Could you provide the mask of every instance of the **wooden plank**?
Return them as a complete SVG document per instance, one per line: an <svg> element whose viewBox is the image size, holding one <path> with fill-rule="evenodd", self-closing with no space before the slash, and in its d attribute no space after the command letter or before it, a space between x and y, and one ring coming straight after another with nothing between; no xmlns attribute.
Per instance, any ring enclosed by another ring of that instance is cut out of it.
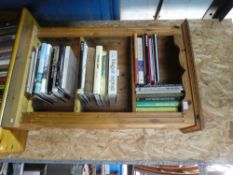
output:
<svg viewBox="0 0 233 175"><path fill-rule="evenodd" d="M27 70L28 70L31 51L33 45L36 41L34 37L37 33L35 30L37 29L37 23L25 8L22 13L22 16L18 32L17 33L18 40L15 43L12 55L8 74L7 83L8 88L6 92L6 100L4 100L5 103L1 124L4 127L13 126L21 119L22 111L26 111L28 107L28 101L24 95L25 91L27 76Z"/></svg>
<svg viewBox="0 0 233 175"><path fill-rule="evenodd" d="M99 128L123 128L121 129L128 128L179 128L183 126L188 126L191 124L184 122L183 118L182 113L157 113L159 114L153 113L135 113L127 112L129 113L113 112L97 112L99 113L91 112L83 112L79 113L69 112L35 112L31 113L24 113L20 124L17 126L18 128L35 129L47 127L52 128L92 128L90 129Z"/></svg>
<svg viewBox="0 0 233 175"><path fill-rule="evenodd" d="M192 47L190 32L188 22L186 19L182 25L182 29L183 37L184 44L186 48L186 54L188 67L188 71L190 79L191 88L190 90L192 94L194 110L194 113L195 125L181 129L181 131L185 133L187 132L191 132L200 130L204 128L204 120L202 112L201 102L200 98L198 85L196 72L195 67L194 57Z"/></svg>
<svg viewBox="0 0 233 175"><path fill-rule="evenodd" d="M57 38L70 37L68 38L77 37L82 37L80 36L87 37L113 37L111 36L120 37L126 37L133 36L133 33L142 34L146 33L151 34L155 32L159 35L167 36L171 36L177 34L181 34L181 32L179 28L173 27L145 27L147 28L139 27L111 27L87 28L61 28L57 27L55 28L40 28L38 35L39 38L47 38L45 37L53 38Z"/></svg>

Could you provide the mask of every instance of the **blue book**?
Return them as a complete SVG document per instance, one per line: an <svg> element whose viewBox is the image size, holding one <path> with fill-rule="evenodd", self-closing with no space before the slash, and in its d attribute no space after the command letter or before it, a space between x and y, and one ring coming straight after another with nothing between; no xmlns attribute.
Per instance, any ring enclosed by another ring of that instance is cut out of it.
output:
<svg viewBox="0 0 233 175"><path fill-rule="evenodd" d="M36 75L36 78L34 92L36 94L40 94L41 86L42 79L44 67L46 59L47 44L46 43L42 43L40 47L41 47L41 51L39 57L39 63Z"/></svg>

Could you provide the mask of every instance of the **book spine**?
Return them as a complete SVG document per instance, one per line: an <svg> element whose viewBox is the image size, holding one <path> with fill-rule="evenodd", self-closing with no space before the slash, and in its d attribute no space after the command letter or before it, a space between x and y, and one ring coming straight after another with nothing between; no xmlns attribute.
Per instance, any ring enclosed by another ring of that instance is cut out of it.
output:
<svg viewBox="0 0 233 175"><path fill-rule="evenodd" d="M116 102L117 94L117 77L119 73L118 70L117 66L118 64L118 58L117 51L115 50L110 50L109 53L109 72L108 89L108 95L110 104Z"/></svg>
<svg viewBox="0 0 233 175"><path fill-rule="evenodd" d="M145 34L145 44L146 58L146 63L147 67L146 65L147 69L147 83L150 83L150 57L149 42L149 38L147 34Z"/></svg>
<svg viewBox="0 0 233 175"><path fill-rule="evenodd" d="M178 108L176 107L152 107L148 108L140 107L141 108L137 107L136 108L136 112L177 112L178 110Z"/></svg>
<svg viewBox="0 0 233 175"><path fill-rule="evenodd" d="M143 41L142 37L138 37L137 40L138 48L137 46L138 50L138 84L140 84L140 85L144 84L144 66L143 51Z"/></svg>
<svg viewBox="0 0 233 175"><path fill-rule="evenodd" d="M64 55L64 61L62 66L63 68L62 75L61 88L64 90L66 88L66 84L68 69L69 55L70 57L71 48L70 46L66 46L65 48Z"/></svg>
<svg viewBox="0 0 233 175"><path fill-rule="evenodd" d="M96 46L96 52L95 63L94 80L93 94L94 94L96 101L98 105L102 105L100 97L101 81L101 76L102 60L103 50L103 46Z"/></svg>
<svg viewBox="0 0 233 175"><path fill-rule="evenodd" d="M148 37L148 44L149 42L148 51L148 56L149 70L149 82L150 84L154 84L153 77L153 67L152 58L151 43L151 39L152 38Z"/></svg>
<svg viewBox="0 0 233 175"><path fill-rule="evenodd" d="M150 51L151 49L151 56L152 70L152 79L154 85L156 82L156 71L155 58L154 60L155 56L154 47L154 42L153 37L150 38L151 43L150 47L151 45Z"/></svg>
<svg viewBox="0 0 233 175"><path fill-rule="evenodd" d="M138 84L138 49L137 38L137 34L134 34L134 72L135 80L135 84Z"/></svg>
<svg viewBox="0 0 233 175"><path fill-rule="evenodd" d="M157 97L152 98L154 97L142 98L137 97L136 100L139 101L161 101L165 100L163 101L170 100L179 100L179 98L171 97L159 97L155 98Z"/></svg>
<svg viewBox="0 0 233 175"><path fill-rule="evenodd" d="M87 60L88 47L86 42L84 42L84 50L83 55L82 70L81 84L81 88L84 89L85 87L86 74Z"/></svg>
<svg viewBox="0 0 233 175"><path fill-rule="evenodd" d="M103 46L96 46L96 50L95 65L94 79L94 83L93 92L95 94L100 94L101 78L102 61L103 50Z"/></svg>
<svg viewBox="0 0 233 175"><path fill-rule="evenodd" d="M159 64L158 49L158 45L157 34L155 33L153 37L154 39L154 49L155 55L154 53L155 59L156 73L156 81L159 82L160 81L160 77Z"/></svg>
<svg viewBox="0 0 233 175"><path fill-rule="evenodd" d="M30 65L28 73L27 85L26 89L26 93L30 95L32 95L32 88L31 88L33 83L32 80L32 78L33 74L32 74L34 66L36 60L35 56L36 58L36 51L37 50L33 49L31 54Z"/></svg>
<svg viewBox="0 0 233 175"><path fill-rule="evenodd" d="M43 71L41 85L41 91L39 92L47 94L48 92L48 81L49 71L51 58L52 46L49 44L47 44L45 59L45 61Z"/></svg>
<svg viewBox="0 0 233 175"><path fill-rule="evenodd" d="M35 94L39 94L41 89L41 83L42 79L43 71L44 66L46 57L46 52L47 44L45 43L41 43L43 44L39 47L41 47L41 51L39 57L39 62L38 69L36 75L36 79L34 91Z"/></svg>
<svg viewBox="0 0 233 175"><path fill-rule="evenodd" d="M81 41L80 44L80 60L79 64L78 79L78 89L80 89L82 85L82 81L83 67L83 63L84 49L84 41Z"/></svg>
<svg viewBox="0 0 233 175"><path fill-rule="evenodd" d="M101 78L101 94L100 92L101 96L102 104L106 105L106 81L107 83L106 76L106 67L107 55L106 51L103 51L102 62Z"/></svg>
<svg viewBox="0 0 233 175"><path fill-rule="evenodd" d="M178 107L179 105L179 101L175 101L176 100L172 101L137 101L136 103L136 107Z"/></svg>

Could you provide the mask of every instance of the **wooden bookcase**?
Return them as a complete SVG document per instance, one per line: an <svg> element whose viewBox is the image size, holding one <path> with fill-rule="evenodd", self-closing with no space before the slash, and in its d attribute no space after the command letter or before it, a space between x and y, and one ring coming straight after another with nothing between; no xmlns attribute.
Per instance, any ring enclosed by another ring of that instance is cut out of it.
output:
<svg viewBox="0 0 233 175"><path fill-rule="evenodd" d="M5 128L12 128L20 130L29 130L46 127L55 128L116 128L120 129L131 128L177 128L184 132L189 132L199 130L203 128L203 121L194 62L189 32L188 22L186 20L181 26L159 27L94 27L84 28L62 27L40 27L28 11L25 8L22 13L20 31L20 39L14 50L17 54L11 61L11 73L8 78L9 82L8 89L1 116L1 126ZM120 73L118 80L118 94L117 103L110 107L98 107L94 105L88 108L82 106L78 99L73 99L62 105L55 105L51 106L39 101L28 99L25 94L26 85L32 48L36 46L43 41L54 43L61 43L70 45L79 59L80 37L85 39L90 46L99 44L103 45L106 49L114 49L118 50L118 66ZM135 112L135 104L136 98L135 94L134 73L134 59L137 53L136 47L135 38L146 33L150 34L157 33L160 65L161 69L161 81L165 83L182 83L185 90L185 95L184 99L190 103L188 110L177 112L145 113Z"/></svg>

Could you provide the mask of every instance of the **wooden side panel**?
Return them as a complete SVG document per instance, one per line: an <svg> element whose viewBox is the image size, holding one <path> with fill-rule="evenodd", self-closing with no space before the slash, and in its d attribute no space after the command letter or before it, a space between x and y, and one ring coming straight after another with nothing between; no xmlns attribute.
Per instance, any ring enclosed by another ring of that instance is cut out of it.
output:
<svg viewBox="0 0 233 175"><path fill-rule="evenodd" d="M14 47L13 46L13 51L9 68L7 82L5 92L5 97L3 101L2 111L1 116L2 116L1 125L4 127L11 127L16 125L20 120L21 114L22 116L22 111L26 111L28 107L28 101L24 95L26 84L28 68L32 46L34 45L36 41L35 36L36 38L38 24L26 9L23 9L22 15Z"/></svg>
<svg viewBox="0 0 233 175"><path fill-rule="evenodd" d="M191 40L190 32L188 22L189 21L185 20L181 27L182 27L183 39L186 50L187 64L189 73L191 88L190 90L192 94L193 101L194 113L195 125L181 129L181 131L185 133L187 132L191 132L200 130L204 128L204 119L202 113L201 101L200 98L198 85L194 59L192 47Z"/></svg>

